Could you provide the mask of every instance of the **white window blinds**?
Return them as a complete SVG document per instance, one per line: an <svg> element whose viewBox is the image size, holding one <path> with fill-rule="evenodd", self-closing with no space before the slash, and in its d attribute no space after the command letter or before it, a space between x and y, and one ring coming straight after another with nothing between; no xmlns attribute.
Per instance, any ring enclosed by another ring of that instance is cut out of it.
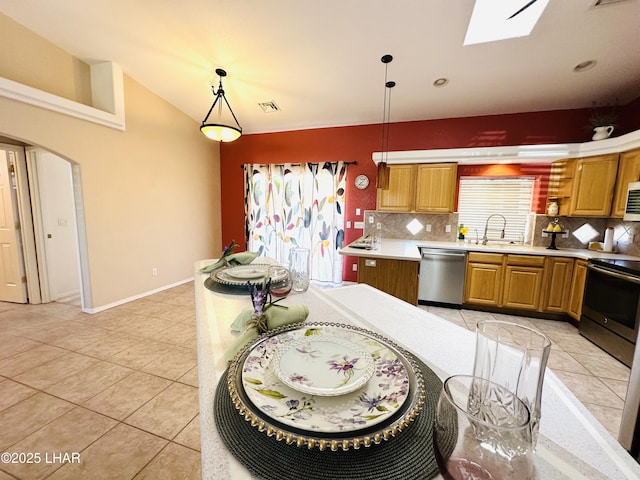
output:
<svg viewBox="0 0 640 480"><path fill-rule="evenodd" d="M458 205L459 222L469 229L467 237L474 242L476 234L481 242L486 227L488 240L502 240L518 242L528 237L529 221L533 195L534 177L491 178L483 177L460 177ZM490 219L487 225L487 220L492 215L497 215ZM504 238L500 237L504 228Z"/></svg>

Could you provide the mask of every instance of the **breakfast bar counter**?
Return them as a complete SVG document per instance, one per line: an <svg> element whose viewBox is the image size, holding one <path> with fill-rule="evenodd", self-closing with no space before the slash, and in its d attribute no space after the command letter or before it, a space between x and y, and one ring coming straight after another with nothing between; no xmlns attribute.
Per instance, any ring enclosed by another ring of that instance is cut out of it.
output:
<svg viewBox="0 0 640 480"><path fill-rule="evenodd" d="M309 307L308 322L332 322L354 326L377 332L413 354L418 359L426 364L442 380L453 374L471 374L476 334L364 284L322 289L311 286L305 293L292 293L281 303L304 304ZM544 386L540 430L535 457L537 479L640 479L640 466L595 419L551 371L547 370ZM214 419L214 399L217 386L227 367L224 355L234 339L230 326L238 314L252 304L248 294L217 293L205 288L204 282L208 275L198 272L201 267L211 264L214 260L204 260L195 264L195 284L196 298L202 473L204 479L248 479L255 478L229 451L219 434ZM276 442L275 438L264 435L264 442ZM290 444L291 449L299 448Z"/></svg>

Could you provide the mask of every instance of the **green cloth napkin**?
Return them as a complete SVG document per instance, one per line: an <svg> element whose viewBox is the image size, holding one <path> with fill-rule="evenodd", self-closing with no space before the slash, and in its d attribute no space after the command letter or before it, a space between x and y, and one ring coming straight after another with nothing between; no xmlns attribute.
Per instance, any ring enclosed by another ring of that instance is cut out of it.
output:
<svg viewBox="0 0 640 480"><path fill-rule="evenodd" d="M249 264L256 259L258 255L257 252L250 252L246 251L228 255L220 259L215 263L211 265L204 267L199 271L202 273L210 273L215 270L222 267L227 266L245 265Z"/></svg>
<svg viewBox="0 0 640 480"><path fill-rule="evenodd" d="M287 304L285 309L278 306L271 306L264 311L267 318L267 325L269 330L296 323L303 322L308 317L309 311L307 305L297 304ZM240 331L234 342L225 355L226 360L230 362L241 349L248 343L259 337L257 327L244 328L254 312L253 306L241 312L232 325L232 331Z"/></svg>

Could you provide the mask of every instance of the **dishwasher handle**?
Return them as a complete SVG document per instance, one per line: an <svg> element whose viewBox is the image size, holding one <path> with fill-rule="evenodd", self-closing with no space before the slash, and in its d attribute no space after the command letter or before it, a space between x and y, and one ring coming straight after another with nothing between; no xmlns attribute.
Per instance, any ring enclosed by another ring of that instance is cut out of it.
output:
<svg viewBox="0 0 640 480"><path fill-rule="evenodd" d="M422 258L445 257L462 257L462 258L466 257L466 253L464 252L446 252L426 251L422 251L421 254Z"/></svg>

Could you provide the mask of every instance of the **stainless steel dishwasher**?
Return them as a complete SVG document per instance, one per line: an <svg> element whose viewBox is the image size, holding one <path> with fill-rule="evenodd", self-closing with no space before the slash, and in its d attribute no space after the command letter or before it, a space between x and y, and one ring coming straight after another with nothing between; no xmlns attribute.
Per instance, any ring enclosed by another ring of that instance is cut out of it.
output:
<svg viewBox="0 0 640 480"><path fill-rule="evenodd" d="M466 252L458 250L453 250L434 248L421 248L421 258L418 299L424 303L452 305L461 306L463 300L464 282L466 262Z"/></svg>

